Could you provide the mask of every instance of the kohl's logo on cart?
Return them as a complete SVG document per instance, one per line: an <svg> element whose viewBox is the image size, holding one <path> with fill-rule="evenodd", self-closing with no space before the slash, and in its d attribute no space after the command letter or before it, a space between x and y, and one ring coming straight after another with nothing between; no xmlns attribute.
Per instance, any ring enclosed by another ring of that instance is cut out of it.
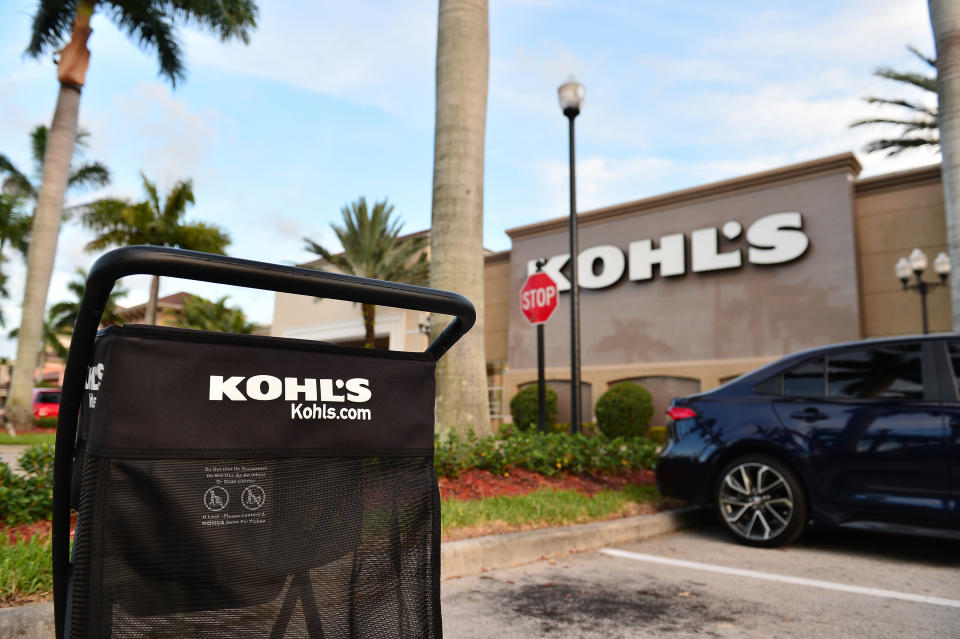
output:
<svg viewBox="0 0 960 639"><path fill-rule="evenodd" d="M287 377L281 378L269 375L257 375L249 377L210 375L208 400L213 401L269 401L283 399L290 402L291 419L356 420L368 420L372 418L371 410L367 408L343 407L334 405L348 403L367 403L372 397L369 380L365 378L336 379L328 378L323 379Z"/></svg>

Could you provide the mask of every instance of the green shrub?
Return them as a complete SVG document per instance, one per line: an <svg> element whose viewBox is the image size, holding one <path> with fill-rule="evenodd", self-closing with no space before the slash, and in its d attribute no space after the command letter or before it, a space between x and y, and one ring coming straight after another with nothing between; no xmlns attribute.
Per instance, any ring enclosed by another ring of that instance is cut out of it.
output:
<svg viewBox="0 0 960 639"><path fill-rule="evenodd" d="M646 436L649 440L653 441L659 444L665 443L666 437L666 426L653 426L648 429Z"/></svg>
<svg viewBox="0 0 960 639"><path fill-rule="evenodd" d="M23 452L18 462L24 474L13 473L7 464L0 462L0 522L11 524L29 523L51 517L54 457L54 446L47 444L33 446Z"/></svg>
<svg viewBox="0 0 960 639"><path fill-rule="evenodd" d="M626 436L642 436L649 427L653 409L652 396L647 390L632 382L621 382L614 385L598 399L595 409L598 427L603 434L609 437Z"/></svg>
<svg viewBox="0 0 960 639"><path fill-rule="evenodd" d="M652 468L656 460L658 444L642 438L609 438L601 435L591 436L562 433L543 433L534 430L518 433L505 439L499 439L493 435L479 439L471 430L464 439L453 430L444 438L437 436L435 443L435 467L437 475L455 477L466 469L475 468L503 475L512 467L522 468L549 476L564 472L591 474L615 474L632 470Z"/></svg>
<svg viewBox="0 0 960 639"><path fill-rule="evenodd" d="M536 383L522 388L510 401L510 410L514 425L521 431L525 431L531 428L536 429L538 421L538 388ZM545 389L545 409L546 427L548 432L556 422L557 410L557 393L547 385Z"/></svg>

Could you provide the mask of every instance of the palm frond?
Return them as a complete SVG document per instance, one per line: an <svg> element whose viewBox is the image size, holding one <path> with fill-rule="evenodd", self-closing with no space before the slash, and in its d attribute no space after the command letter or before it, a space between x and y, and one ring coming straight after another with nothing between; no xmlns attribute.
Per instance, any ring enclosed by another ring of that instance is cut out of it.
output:
<svg viewBox="0 0 960 639"><path fill-rule="evenodd" d="M186 68L183 59L183 53L172 20L172 15L164 10L163 3L153 2L145 2L141 0L112 0L112 21L135 40L143 51L154 50L157 55L160 75L166 77L174 87L186 77Z"/></svg>
<svg viewBox="0 0 960 639"><path fill-rule="evenodd" d="M7 156L0 154L0 173L6 173L7 177L3 180L2 189L3 193L31 199L36 198L36 190L28 178L11 162Z"/></svg>
<svg viewBox="0 0 960 639"><path fill-rule="evenodd" d="M873 152L887 150L887 157L894 156L906 150L920 147L929 146L938 149L940 144L938 138L930 138L921 137L915 138L880 139L869 143L864 149L868 152Z"/></svg>
<svg viewBox="0 0 960 639"><path fill-rule="evenodd" d="M167 195L163 208L161 210L161 217L165 223L174 226L182 219L185 214L188 205L195 205L195 201L191 179L178 181Z"/></svg>
<svg viewBox="0 0 960 639"><path fill-rule="evenodd" d="M161 204L159 194L156 185L149 180L144 172L142 170L140 174L143 188L147 196L149 202L155 211L161 211Z"/></svg>
<svg viewBox="0 0 960 639"><path fill-rule="evenodd" d="M31 38L26 50L27 55L36 58L46 52L59 49L71 32L77 5L77 0L39 0L33 19L31 30Z"/></svg>
<svg viewBox="0 0 960 639"><path fill-rule="evenodd" d="M875 76L912 85L927 91L936 91L936 76L930 76L915 72L902 72L889 68L879 68L874 73Z"/></svg>
<svg viewBox="0 0 960 639"><path fill-rule="evenodd" d="M195 222L177 226L169 240L169 245L185 249L217 254L224 254L226 247L232 242L229 234L221 228L214 225L199 222Z"/></svg>
<svg viewBox="0 0 960 639"><path fill-rule="evenodd" d="M258 11L256 3L252 0L174 0L170 3L174 10L174 14L180 19L186 22L192 22L205 29L217 34L220 39L224 41L234 38L239 38L245 43L249 43L250 31L255 28Z"/></svg>
<svg viewBox="0 0 960 639"><path fill-rule="evenodd" d="M72 170L68 180L68 188L79 188L100 187L108 185L110 181L110 173L106 166L98 162L92 162L83 165Z"/></svg>
<svg viewBox="0 0 960 639"><path fill-rule="evenodd" d="M937 67L937 60L934 58L926 55L921 52L916 48L911 45L907 46L908 51L918 58L923 61L929 66L936 71Z"/></svg>
<svg viewBox="0 0 960 639"><path fill-rule="evenodd" d="M30 132L31 150L31 154L34 164L34 172L37 179L42 175L45 152L48 136L48 128L44 125L38 125Z"/></svg>
<svg viewBox="0 0 960 639"><path fill-rule="evenodd" d="M863 99L869 104L874 104L899 107L928 116L935 119L937 114L936 110L925 105L902 99L891 99L875 97L870 96Z"/></svg>

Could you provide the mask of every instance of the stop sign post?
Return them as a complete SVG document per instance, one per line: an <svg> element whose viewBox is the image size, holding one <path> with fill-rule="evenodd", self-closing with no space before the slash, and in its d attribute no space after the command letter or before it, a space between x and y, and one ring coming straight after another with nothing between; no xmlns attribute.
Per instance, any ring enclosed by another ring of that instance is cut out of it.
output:
<svg viewBox="0 0 960 639"><path fill-rule="evenodd" d="M544 355L544 325L556 309L558 301L558 288L552 278L541 270L547 260L540 260L536 261L537 271L528 277L521 290L521 310L530 323L536 325L537 331L538 391L538 429L542 432L546 430Z"/></svg>

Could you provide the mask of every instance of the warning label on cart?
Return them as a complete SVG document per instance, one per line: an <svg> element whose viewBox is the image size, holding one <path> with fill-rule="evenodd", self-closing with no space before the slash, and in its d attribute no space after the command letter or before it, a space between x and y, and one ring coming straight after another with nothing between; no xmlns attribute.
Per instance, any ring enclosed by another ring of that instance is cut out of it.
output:
<svg viewBox="0 0 960 639"><path fill-rule="evenodd" d="M266 486L270 486L270 467L255 464L209 465L203 467L203 474L209 485L203 495L205 510L201 516L201 523L205 526L258 525L267 523L269 516L269 496Z"/></svg>

